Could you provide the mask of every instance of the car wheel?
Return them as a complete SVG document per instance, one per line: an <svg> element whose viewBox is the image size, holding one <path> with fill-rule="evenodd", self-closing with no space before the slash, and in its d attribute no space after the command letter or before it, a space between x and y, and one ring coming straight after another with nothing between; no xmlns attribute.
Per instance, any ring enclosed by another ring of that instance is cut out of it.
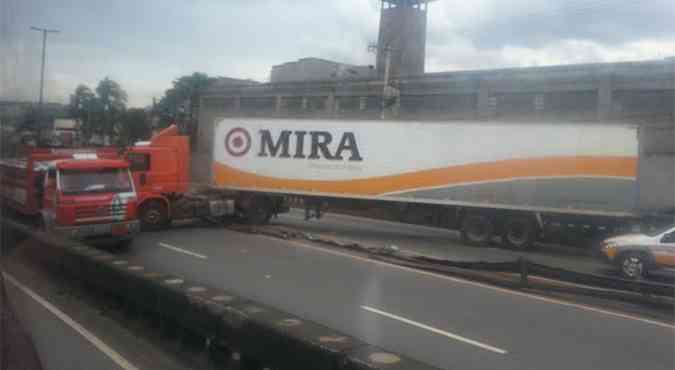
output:
<svg viewBox="0 0 675 370"><path fill-rule="evenodd" d="M641 278L646 276L647 272L647 266L646 268L647 261L644 255L639 253L625 253L619 260L619 266L622 277L633 280Z"/></svg>

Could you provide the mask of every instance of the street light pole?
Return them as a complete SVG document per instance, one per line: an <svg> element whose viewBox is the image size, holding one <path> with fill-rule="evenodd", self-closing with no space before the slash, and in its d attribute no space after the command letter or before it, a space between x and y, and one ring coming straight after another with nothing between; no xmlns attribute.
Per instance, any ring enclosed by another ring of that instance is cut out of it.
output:
<svg viewBox="0 0 675 370"><path fill-rule="evenodd" d="M50 33L59 33L59 30L42 28L31 26L30 29L36 31L42 32L43 39L42 46L42 53L41 76L40 81L39 102L38 115L37 142L40 142L42 135L42 127L43 123L42 120L44 116L43 102L44 94L44 78L46 55L46 45L47 35Z"/></svg>
<svg viewBox="0 0 675 370"><path fill-rule="evenodd" d="M42 106L43 102L44 76L45 69L46 51L46 45L47 35L50 33L59 33L59 30L42 28L31 26L30 29L41 32L43 36L42 51L41 77L40 82L39 105Z"/></svg>

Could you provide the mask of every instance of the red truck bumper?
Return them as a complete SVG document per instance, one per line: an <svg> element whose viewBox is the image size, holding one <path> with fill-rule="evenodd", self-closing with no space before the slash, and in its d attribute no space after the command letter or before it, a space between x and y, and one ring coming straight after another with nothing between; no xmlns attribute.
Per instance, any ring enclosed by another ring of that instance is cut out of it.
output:
<svg viewBox="0 0 675 370"><path fill-rule="evenodd" d="M121 241L131 239L140 232L140 225L139 221L135 220L135 221L110 223L73 226L55 226L54 231L73 239L83 240L88 239L103 239L107 241Z"/></svg>

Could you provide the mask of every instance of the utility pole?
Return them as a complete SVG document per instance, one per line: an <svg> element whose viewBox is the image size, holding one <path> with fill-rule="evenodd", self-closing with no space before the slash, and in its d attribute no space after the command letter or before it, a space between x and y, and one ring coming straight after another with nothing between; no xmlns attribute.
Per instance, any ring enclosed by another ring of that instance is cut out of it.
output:
<svg viewBox="0 0 675 370"><path fill-rule="evenodd" d="M30 29L36 31L42 32L43 35L42 54L41 75L40 86L39 103L41 107L43 103L44 76L45 69L46 51L46 45L47 35L50 33L58 33L61 31L53 29L48 29L31 26Z"/></svg>

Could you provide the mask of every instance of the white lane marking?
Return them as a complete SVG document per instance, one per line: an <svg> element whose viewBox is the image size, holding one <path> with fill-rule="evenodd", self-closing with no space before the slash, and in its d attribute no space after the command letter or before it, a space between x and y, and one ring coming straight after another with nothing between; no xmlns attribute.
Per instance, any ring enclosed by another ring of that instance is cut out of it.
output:
<svg viewBox="0 0 675 370"><path fill-rule="evenodd" d="M138 368L133 365L127 360L97 337L57 308L26 286L21 283L8 273L3 272L3 276L10 282L18 288L24 293L29 296L71 328L74 330L107 356L120 367L125 370L138 370Z"/></svg>
<svg viewBox="0 0 675 370"><path fill-rule="evenodd" d="M421 275L473 286L481 287L502 293L524 297L539 301L588 311L618 318L622 318L665 328L675 330L675 325L663 322L621 313L610 311L576 303L568 302L552 298L549 298L502 288L478 282L457 278L399 265L341 252L302 243L297 241L287 240L290 243L304 248L317 250L326 253L353 259L365 262L410 272ZM260 235L262 237L276 239L271 237Z"/></svg>
<svg viewBox="0 0 675 370"><path fill-rule="evenodd" d="M390 318L437 334L468 344L490 351L501 354L507 354L508 351L473 340L439 329L396 315L367 306L361 306L364 310Z"/></svg>
<svg viewBox="0 0 675 370"><path fill-rule="evenodd" d="M159 241L158 245L164 248L171 250L201 259L206 259L209 257L194 252L177 247L171 245L166 243L160 242Z"/></svg>

